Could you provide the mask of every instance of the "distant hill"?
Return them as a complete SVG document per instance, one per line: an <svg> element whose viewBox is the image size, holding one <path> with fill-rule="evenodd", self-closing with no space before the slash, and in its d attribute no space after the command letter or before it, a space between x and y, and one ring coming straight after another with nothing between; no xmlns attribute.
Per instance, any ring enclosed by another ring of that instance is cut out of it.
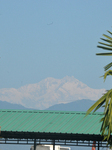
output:
<svg viewBox="0 0 112 150"><path fill-rule="evenodd" d="M54 105L50 107L47 109L45 110L52 110L67 111L86 111L96 102L88 99L81 99L83 100L79 100L72 102L64 104L63 103ZM97 111L101 112L103 111L103 108L102 108Z"/></svg>
<svg viewBox="0 0 112 150"><path fill-rule="evenodd" d="M0 109L29 109L31 108L27 108L19 104L14 104L4 101L0 101Z"/></svg>
<svg viewBox="0 0 112 150"><path fill-rule="evenodd" d="M63 103L54 105L44 110L50 110L65 111L87 111L89 108L90 107L96 102L88 99L81 99L83 100L79 100L72 102L64 104ZM26 110L24 109L28 110L32 110L32 108L28 108L23 106L19 104L13 104L8 102L2 101L0 101L0 109L15 109ZM99 111L103 111L103 109L99 109Z"/></svg>

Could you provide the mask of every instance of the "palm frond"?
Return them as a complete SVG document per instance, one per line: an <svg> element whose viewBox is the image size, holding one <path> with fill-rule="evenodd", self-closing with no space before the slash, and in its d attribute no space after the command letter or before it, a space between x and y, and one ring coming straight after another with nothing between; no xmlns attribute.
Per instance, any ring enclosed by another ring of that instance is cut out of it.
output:
<svg viewBox="0 0 112 150"><path fill-rule="evenodd" d="M110 136L112 132L112 125L111 127L112 121L112 89L108 91L106 95L106 102L105 106L104 117L102 117L100 121L102 122L101 130L99 131L101 131L101 135L104 136L104 140L110 141L109 140Z"/></svg>
<svg viewBox="0 0 112 150"><path fill-rule="evenodd" d="M108 43L99 42L97 43L102 44L97 46L97 47L102 49L112 51L112 37L109 36L105 34L102 35L107 39L102 38L100 39L106 42ZM98 53L95 55L106 56L112 56L112 53ZM110 33L112 36L112 32L108 31L106 32Z"/></svg>
<svg viewBox="0 0 112 150"><path fill-rule="evenodd" d="M111 44L112 44L112 40L100 38L102 40Z"/></svg>
<svg viewBox="0 0 112 150"><path fill-rule="evenodd" d="M104 121L105 117L104 117L100 119L100 122Z"/></svg>
<svg viewBox="0 0 112 150"><path fill-rule="evenodd" d="M109 103L108 105L109 101L108 92L107 94L105 104L104 113L106 113L108 109Z"/></svg>
<svg viewBox="0 0 112 150"><path fill-rule="evenodd" d="M112 35L112 32L108 30L106 31Z"/></svg>
<svg viewBox="0 0 112 150"><path fill-rule="evenodd" d="M104 77L104 81L105 81L107 76L110 75L112 75L112 70L107 70L109 71L106 71L103 77Z"/></svg>
<svg viewBox="0 0 112 150"><path fill-rule="evenodd" d="M98 106L100 105L100 106L98 109L103 105L105 101L106 101L106 94L108 93L105 94L97 101L87 110L86 115L86 116L95 109L97 109ZM99 104L103 104L101 105Z"/></svg>
<svg viewBox="0 0 112 150"><path fill-rule="evenodd" d="M112 56L112 53L96 53L96 55L107 56Z"/></svg>
<svg viewBox="0 0 112 150"><path fill-rule="evenodd" d="M106 144L110 144L112 147L112 138L111 140L110 136L112 133L112 89L111 89L106 93L97 101L87 110L86 115L86 117L89 113L93 112L93 113L99 109L100 107L104 107L104 111L102 115L102 117L100 121L101 123L102 121L101 130L100 128L101 135L105 138L102 140L106 140L108 143ZM105 50L112 51L112 37L109 36L105 34L102 35L106 38L102 38L100 39L104 42L98 42L99 44L97 47ZM104 67L105 72L106 71L103 76L104 80L105 81L108 75L112 75L112 70L109 70L110 67L112 67L112 62L108 64ZM105 53L96 53L96 55L103 56L112 56L112 52L109 52ZM107 32L112 36L112 32L108 31Z"/></svg>
<svg viewBox="0 0 112 150"><path fill-rule="evenodd" d="M101 128L100 131L102 136L104 136L104 140L110 141L109 140L110 136L112 132L112 125L111 127L112 123L112 89L108 90L110 91L106 91L108 92L105 94L96 102L87 110L86 115L87 116L90 112L94 110L94 112L99 109L99 108L103 106L104 102L105 103L104 108L104 112L102 117L100 121L101 122L102 122Z"/></svg>
<svg viewBox="0 0 112 150"><path fill-rule="evenodd" d="M112 62L110 63L104 67L104 70L107 71L111 66L112 68Z"/></svg>
<svg viewBox="0 0 112 150"><path fill-rule="evenodd" d="M97 106L96 107L93 112L95 112L105 103L105 99Z"/></svg>
<svg viewBox="0 0 112 150"><path fill-rule="evenodd" d="M104 34L102 35L108 39L112 40L112 38L109 36Z"/></svg>
<svg viewBox="0 0 112 150"><path fill-rule="evenodd" d="M110 44L103 43L101 42L97 42L100 44L110 47L112 47L112 43Z"/></svg>
<svg viewBox="0 0 112 150"><path fill-rule="evenodd" d="M112 48L108 47L106 47L98 45L98 46L96 47L101 48L105 50L109 50L112 51Z"/></svg>

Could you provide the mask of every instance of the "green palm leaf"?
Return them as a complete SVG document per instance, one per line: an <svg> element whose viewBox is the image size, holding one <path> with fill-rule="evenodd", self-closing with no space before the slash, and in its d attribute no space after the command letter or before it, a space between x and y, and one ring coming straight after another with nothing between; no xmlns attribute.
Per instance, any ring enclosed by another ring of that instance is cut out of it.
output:
<svg viewBox="0 0 112 150"><path fill-rule="evenodd" d="M104 108L104 112L102 117L100 121L101 122L102 122L101 130L100 131L102 136L104 136L104 140L107 140L108 141L112 132L112 125L111 127L112 121L112 89L110 90L105 94L96 102L87 110L86 115L86 116L91 112L93 111L93 113L101 107L102 107L105 102Z"/></svg>
<svg viewBox="0 0 112 150"><path fill-rule="evenodd" d="M95 109L97 110L97 108L100 104L101 105L98 109L103 105L106 100L106 95L107 93L104 95L97 101L87 110L86 115L86 116ZM94 112L95 112L95 111L94 110Z"/></svg>
<svg viewBox="0 0 112 150"><path fill-rule="evenodd" d="M108 56L112 56L112 53L96 53L96 55Z"/></svg>
<svg viewBox="0 0 112 150"><path fill-rule="evenodd" d="M103 34L103 36L110 40L112 40L112 38L110 36Z"/></svg>
<svg viewBox="0 0 112 150"><path fill-rule="evenodd" d="M102 38L100 39L106 42L108 42L106 43L101 42L98 43L102 45L100 45L96 46L99 48L103 48L101 49L112 51L112 37L111 37L107 35L103 34L103 36L107 39ZM99 55L110 56L112 55L112 53L98 53L95 55ZM112 32L108 31L107 32L112 35ZM107 43L110 43L108 45ZM106 46L103 46L104 45Z"/></svg>
<svg viewBox="0 0 112 150"><path fill-rule="evenodd" d="M111 44L112 44L112 40L100 38L102 40Z"/></svg>
<svg viewBox="0 0 112 150"><path fill-rule="evenodd" d="M97 106L96 107L93 112L95 112L105 103L105 99Z"/></svg>
<svg viewBox="0 0 112 150"><path fill-rule="evenodd" d="M103 45L112 47L112 42L111 44L101 43L103 42L98 42L98 43Z"/></svg>
<svg viewBox="0 0 112 150"><path fill-rule="evenodd" d="M111 66L112 68L112 62L110 63L104 67L104 70L107 71Z"/></svg>
<svg viewBox="0 0 112 150"><path fill-rule="evenodd" d="M106 144L110 144L112 147L112 138L110 136L112 133L112 89L111 89L105 94L89 108L86 113L86 117L89 113L93 112L93 113L99 109L100 107L104 107L104 111L102 115L102 117L100 121L101 123L102 121L101 130L100 128L101 135L105 138L102 140L106 140L108 143ZM106 38L102 38L100 39L104 42L97 42L101 45L99 45L97 47L107 51L107 50L112 51L112 37L111 37L107 35L103 34L103 36ZM110 67L112 67L112 62L108 64L104 67L105 72L103 76L104 80L105 81L108 75L112 75L112 70L109 70ZM98 53L95 55L104 56L112 56L112 52L109 52L105 53ZM112 36L112 32L108 31L107 32Z"/></svg>
<svg viewBox="0 0 112 150"><path fill-rule="evenodd" d="M110 75L112 75L112 70L107 70L109 71L106 71L103 77L104 77L104 81L105 81L107 76Z"/></svg>
<svg viewBox="0 0 112 150"><path fill-rule="evenodd" d="M108 109L109 103L108 105L109 101L108 94L106 98L104 111L106 113Z"/></svg>
<svg viewBox="0 0 112 150"><path fill-rule="evenodd" d="M112 35L112 32L108 30L106 31Z"/></svg>
<svg viewBox="0 0 112 150"><path fill-rule="evenodd" d="M109 50L112 51L112 48L110 47L98 46L96 47L101 48L105 50Z"/></svg>

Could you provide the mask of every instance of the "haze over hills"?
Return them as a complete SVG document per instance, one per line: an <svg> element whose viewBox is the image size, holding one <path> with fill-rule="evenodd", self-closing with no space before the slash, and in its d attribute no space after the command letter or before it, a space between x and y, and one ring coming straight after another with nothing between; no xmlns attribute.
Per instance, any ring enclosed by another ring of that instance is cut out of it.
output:
<svg viewBox="0 0 112 150"><path fill-rule="evenodd" d="M83 99L81 100L76 100L76 101L64 104L63 103L54 105L46 109L47 110L56 111L54 110L59 111L87 111L95 102L95 101L87 99ZM32 110L32 108L27 108L19 104L12 104L8 102L2 101L0 101L0 109L11 109L26 110ZM103 107L102 109L97 110L101 112L102 110L103 112Z"/></svg>
<svg viewBox="0 0 112 150"><path fill-rule="evenodd" d="M0 109L21 109L22 110L29 109L31 108L27 108L19 104L14 104L4 101L0 101Z"/></svg>
<svg viewBox="0 0 112 150"><path fill-rule="evenodd" d="M55 79L50 77L43 80L39 82L40 83L26 85L21 87L17 89L13 88L6 88L0 89L0 101L6 101L10 103L19 104L20 104L25 107L29 108L38 109L46 109L50 107L51 106L62 103L69 103L78 100L85 99L96 100L101 97L101 96L105 91L105 89L93 89L89 87L85 84L74 78L73 76L71 77L70 77L67 76L62 79Z"/></svg>
<svg viewBox="0 0 112 150"><path fill-rule="evenodd" d="M50 110L65 111L87 111L95 102L95 101L87 99L81 99L83 100L79 100L72 102L64 104L63 103L61 104L57 104L50 107L45 110ZM103 110L103 108L101 108L97 111L100 112L104 111Z"/></svg>

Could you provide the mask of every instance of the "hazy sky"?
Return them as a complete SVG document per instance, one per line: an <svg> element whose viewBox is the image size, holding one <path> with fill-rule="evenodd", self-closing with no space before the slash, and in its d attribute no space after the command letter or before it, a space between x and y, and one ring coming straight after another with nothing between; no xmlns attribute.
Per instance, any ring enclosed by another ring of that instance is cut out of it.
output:
<svg viewBox="0 0 112 150"><path fill-rule="evenodd" d="M106 30L112 31L112 0L47 0L0 0L0 66L0 88L18 88L24 85L29 84L36 83L48 77L60 79L66 76L73 76L84 83L88 85L89 87L97 89L104 88L108 89L112 88L112 77L108 78L104 84L103 82L103 78L99 78L104 72L103 67L111 61L112 57L108 57L96 56L95 53L99 52L103 52L103 50L97 48L98 42L102 36L103 33L108 34Z"/></svg>

